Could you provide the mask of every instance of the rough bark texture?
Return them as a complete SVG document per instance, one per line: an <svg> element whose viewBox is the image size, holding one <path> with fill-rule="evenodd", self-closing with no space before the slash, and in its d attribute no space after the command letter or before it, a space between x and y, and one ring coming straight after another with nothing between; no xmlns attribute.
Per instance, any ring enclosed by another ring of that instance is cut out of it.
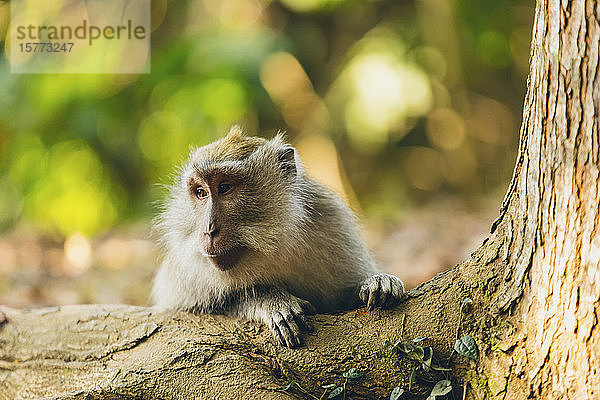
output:
<svg viewBox="0 0 600 400"><path fill-rule="evenodd" d="M393 386L408 388L414 362L390 356L385 343L425 336L437 354L450 358L456 399L466 390L467 398L538 399L600 399L600 234L600 169L599 138L600 86L598 70L600 35L600 5L594 0L539 0L536 11L528 92L525 102L520 146L513 179L489 238L467 261L412 291L410 299L394 310L369 312L359 310L337 315L314 316L315 332L306 336L306 346L294 351L275 346L263 326L220 316L196 316L184 313L157 313L148 308L108 305L78 306L26 311L2 309L7 319L0 314L0 399L61 398L137 398L264 399L319 398L324 393L320 386L329 383L343 384L342 373L355 366L367 373L362 379L347 382L347 399L388 397ZM476 338L480 355L476 364L451 354L459 325L461 300L468 296L474 300L470 313L463 317L460 331ZM425 397L433 384L419 379L404 398ZM299 383L287 392L279 390L292 380Z"/></svg>
<svg viewBox="0 0 600 400"><path fill-rule="evenodd" d="M158 313L150 308L116 305L86 305L23 311L1 308L7 319L0 332L0 399L24 399L51 398L55 399L120 398L179 399L275 399L310 398L296 387L288 393L279 390L295 379L302 388L318 398L324 391L319 385L330 383L343 384L342 373L354 366L366 372L365 378L347 383L348 396L355 399L387 397L394 386L408 384L410 369L401 367L402 363L383 354L384 342L397 340L400 336L410 339L425 333L436 350L447 355L454 341L453 333L458 321L458 300L452 297L458 292L451 285L452 279L433 279L425 289L412 292L419 301L410 301L397 310L376 310L368 313L363 309L339 315L320 315L313 318L316 332L306 335L306 346L293 350L280 347L273 342L267 329L258 324L217 315L196 316L188 313ZM425 393L425 387L414 386L413 393ZM423 313L423 306L430 312Z"/></svg>
<svg viewBox="0 0 600 400"><path fill-rule="evenodd" d="M600 6L596 0L539 0L537 5L533 36L528 93L525 101L520 150L511 187L504 202L501 216L496 224L503 249L500 262L505 264L504 282L497 297L499 310L511 310L514 316L504 321L503 340L482 364L481 370L491 378L490 392L501 398L588 399L600 398L600 336L598 328L600 293L600 243L599 228L600 188L599 130L600 84L599 78Z"/></svg>

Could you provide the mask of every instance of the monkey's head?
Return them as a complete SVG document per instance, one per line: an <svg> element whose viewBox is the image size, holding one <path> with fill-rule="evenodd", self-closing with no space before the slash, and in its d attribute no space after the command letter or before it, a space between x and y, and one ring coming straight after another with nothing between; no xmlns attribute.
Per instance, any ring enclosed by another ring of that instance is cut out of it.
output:
<svg viewBox="0 0 600 400"><path fill-rule="evenodd" d="M301 172L301 165L292 147L284 143L281 134L271 140L244 136L240 128L234 126L225 137L208 145L195 149L183 169L171 201L166 210L166 214L176 215L178 220L174 225L186 236L186 240L196 242L200 255L209 259L217 269L224 271L243 266L245 261L258 258L266 260L286 251L279 246L284 236L293 234L303 212L301 203L296 199L296 182Z"/></svg>

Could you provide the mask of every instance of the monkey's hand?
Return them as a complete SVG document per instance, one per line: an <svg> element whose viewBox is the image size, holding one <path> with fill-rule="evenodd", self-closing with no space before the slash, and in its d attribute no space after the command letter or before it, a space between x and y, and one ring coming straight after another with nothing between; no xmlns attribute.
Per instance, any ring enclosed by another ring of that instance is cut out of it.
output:
<svg viewBox="0 0 600 400"><path fill-rule="evenodd" d="M246 299L238 307L239 314L248 318L264 322L270 329L276 342L284 346L291 348L299 347L302 343L301 330L313 330L306 318L306 314L314 314L316 311L312 304L306 301L281 290L270 290L251 298Z"/></svg>
<svg viewBox="0 0 600 400"><path fill-rule="evenodd" d="M359 295L360 299L365 303L369 309L373 309L375 306L388 307L394 306L406 298L406 295L403 283L399 278L385 273L380 273L365 279L360 288Z"/></svg>

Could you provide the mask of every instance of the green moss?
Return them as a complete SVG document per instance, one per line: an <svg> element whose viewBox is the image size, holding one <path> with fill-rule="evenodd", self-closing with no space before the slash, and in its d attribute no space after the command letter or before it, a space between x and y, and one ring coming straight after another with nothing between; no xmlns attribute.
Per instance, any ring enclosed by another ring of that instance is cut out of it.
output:
<svg viewBox="0 0 600 400"><path fill-rule="evenodd" d="M475 392L479 394L483 394L485 399L492 398L492 393L489 382L490 380L486 374L480 373L472 369L469 369L457 375L463 381L468 382Z"/></svg>

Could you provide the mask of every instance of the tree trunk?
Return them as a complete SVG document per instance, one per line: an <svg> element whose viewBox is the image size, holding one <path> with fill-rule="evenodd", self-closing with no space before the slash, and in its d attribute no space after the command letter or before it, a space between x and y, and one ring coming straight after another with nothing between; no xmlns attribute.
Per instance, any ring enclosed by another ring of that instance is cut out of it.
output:
<svg viewBox="0 0 600 400"><path fill-rule="evenodd" d="M427 397L435 381L450 376L454 387L453 397L519 399L600 399L600 234L599 76L600 8L596 0L539 0L536 8L528 92L525 100L519 152L512 181L490 236L469 260L411 291L411 298L394 310L353 311L338 315L314 316L315 332L306 335L306 346L294 351L274 345L264 326L220 316L196 316L185 313L157 313L149 308L112 305L73 306L29 311L2 309L6 318L0 312L0 399L36 399L138 398L263 399L321 398L330 393L320 385L335 384L346 388L340 398L388 398L393 387L400 386L407 391L401 399ZM437 362L452 367L452 372L423 372L422 365L397 351L399 345L419 336L427 337L425 344L433 347ZM480 352L476 364L452 352L458 332L474 337ZM366 373L359 379L345 379L342 374L353 366ZM469 310L460 311L466 297L474 300Z"/></svg>
<svg viewBox="0 0 600 400"><path fill-rule="evenodd" d="M494 382L492 393L506 398L583 399L600 399L600 333L598 327L600 312L600 237L599 233L600 184L599 131L600 83L599 79L600 5L596 0L540 0L537 5L533 35L528 93L525 100L520 149L513 179L496 225L503 245L500 262L505 263L504 284L497 303L500 311L508 310L513 314L502 323L503 341L482 364L482 368Z"/></svg>

